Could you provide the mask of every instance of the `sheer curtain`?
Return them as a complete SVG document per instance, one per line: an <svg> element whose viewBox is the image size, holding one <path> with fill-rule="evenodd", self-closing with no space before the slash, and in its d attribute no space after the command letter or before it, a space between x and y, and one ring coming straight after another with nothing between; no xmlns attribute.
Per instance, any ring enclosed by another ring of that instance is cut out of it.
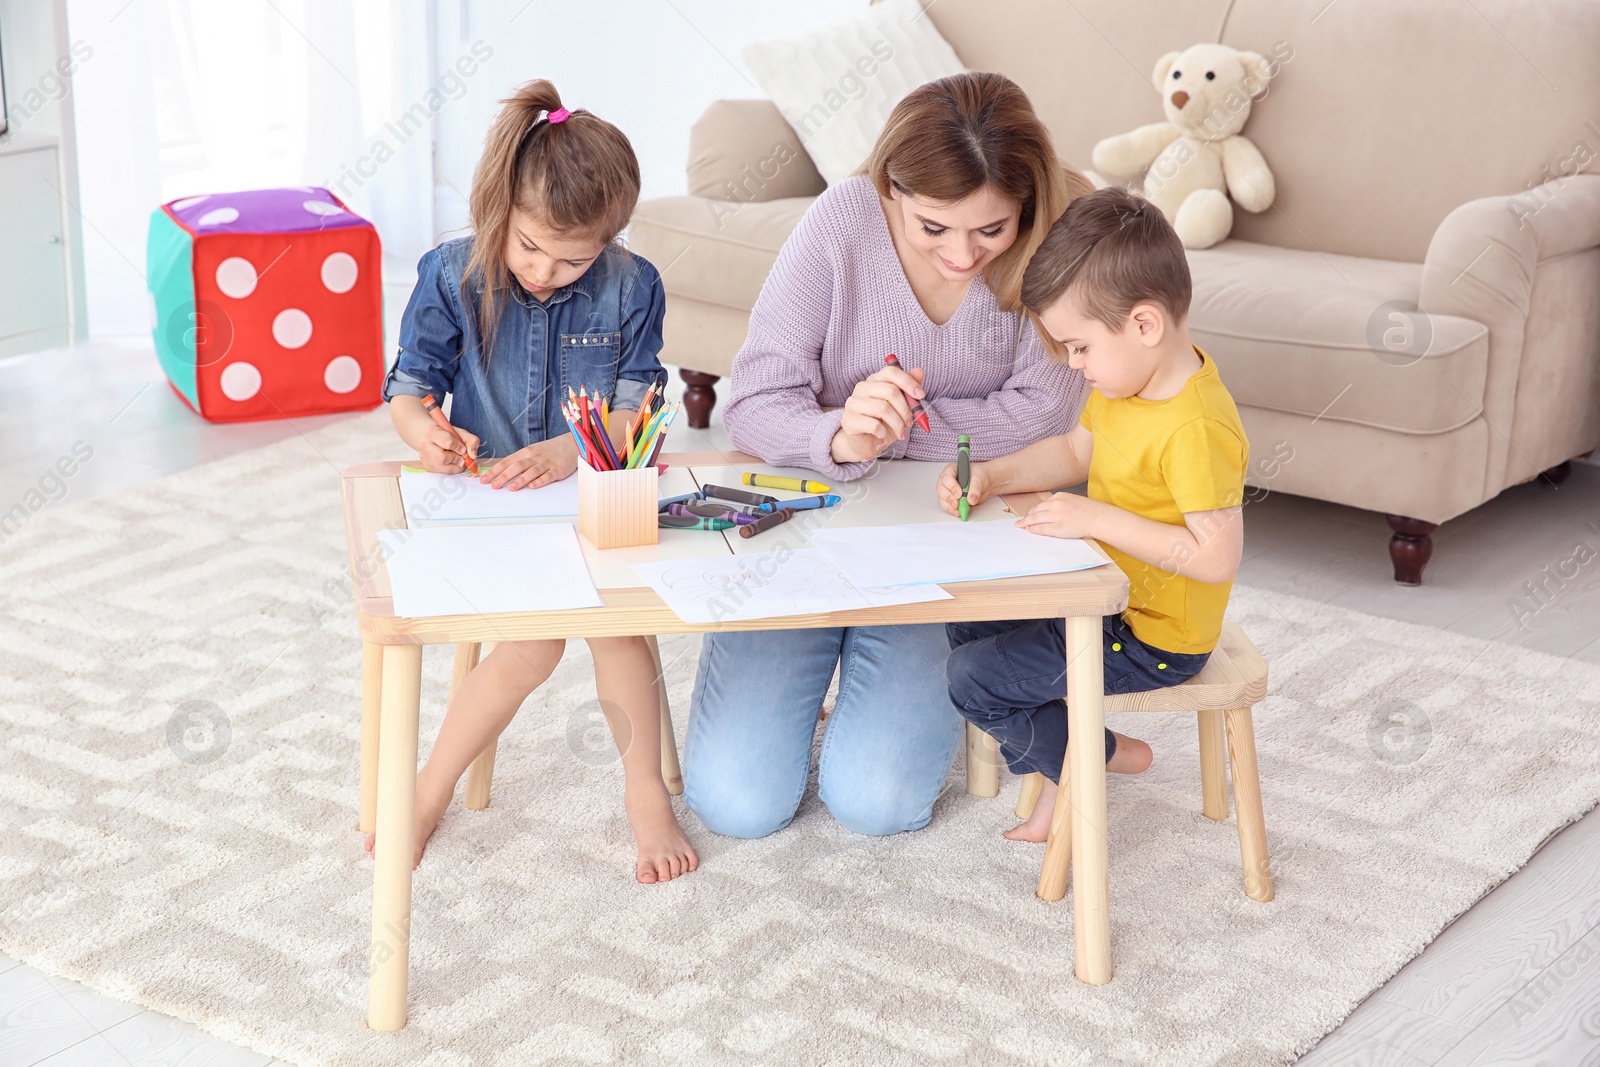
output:
<svg viewBox="0 0 1600 1067"><path fill-rule="evenodd" d="M376 225L384 244L386 281L401 285L414 277L414 262L434 243L431 81L428 0L69 0L70 32L93 50L73 84L91 333L132 334L149 330L150 314L143 275L147 216L158 204L187 195L286 185L323 184Z"/></svg>

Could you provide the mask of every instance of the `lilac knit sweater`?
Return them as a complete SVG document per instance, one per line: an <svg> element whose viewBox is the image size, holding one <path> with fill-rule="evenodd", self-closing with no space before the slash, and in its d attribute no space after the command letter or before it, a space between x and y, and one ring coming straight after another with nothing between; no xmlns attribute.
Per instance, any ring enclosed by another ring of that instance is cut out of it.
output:
<svg viewBox="0 0 1600 1067"><path fill-rule="evenodd" d="M860 175L837 184L819 197L786 241L752 311L747 338L734 362L724 422L733 444L771 464L805 467L847 481L866 475L871 463L836 464L830 444L841 423L841 408L857 383L881 369L885 354L896 352L904 368L924 367L931 434L913 426L906 441L894 443L881 457L953 461L958 433L971 434L973 459L982 460L1011 453L1041 438L1064 432L1075 421L1088 391L1080 373L1050 359L1026 317L1002 311L981 277L971 285L960 308L943 326L934 326L917 302L899 260L874 186Z"/></svg>

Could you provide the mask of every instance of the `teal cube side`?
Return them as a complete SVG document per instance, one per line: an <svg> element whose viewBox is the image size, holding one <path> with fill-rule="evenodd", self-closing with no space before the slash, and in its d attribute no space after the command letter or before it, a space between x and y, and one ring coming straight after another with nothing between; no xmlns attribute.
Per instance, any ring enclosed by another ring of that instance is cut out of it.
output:
<svg viewBox="0 0 1600 1067"><path fill-rule="evenodd" d="M195 290L193 274L193 236L160 207L151 216L147 241L147 285L155 303L156 319L153 329L153 339L160 364L172 384L197 412L199 408L196 380L196 342L197 332Z"/></svg>

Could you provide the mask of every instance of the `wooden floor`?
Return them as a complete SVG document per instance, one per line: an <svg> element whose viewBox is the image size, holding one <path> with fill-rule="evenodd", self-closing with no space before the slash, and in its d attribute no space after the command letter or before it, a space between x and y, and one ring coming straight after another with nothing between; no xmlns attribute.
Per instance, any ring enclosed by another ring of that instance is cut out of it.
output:
<svg viewBox="0 0 1600 1067"><path fill-rule="evenodd" d="M1432 1064L1600 1066L1600 812L1594 812L1548 841L1528 865L1455 922L1300 1062L1317 1067ZM1576 463L1572 476L1556 491L1523 485L1439 529L1423 587L1396 587L1387 568L1387 526L1380 515L1280 494L1248 505L1241 583L1600 664L1600 467ZM91 343L0 362L0 421L9 462L0 468L0 513L40 486L40 478L80 439L95 451L49 506L76 502L294 435L324 420L210 426L189 413L162 379L147 341ZM272 1058L213 1039L186 1023L96 994L0 956L0 1066L98 1067L107 1064L262 1067ZM684 437L682 449L727 447L717 419L709 432ZM397 314L408 293L391 292L387 304Z"/></svg>

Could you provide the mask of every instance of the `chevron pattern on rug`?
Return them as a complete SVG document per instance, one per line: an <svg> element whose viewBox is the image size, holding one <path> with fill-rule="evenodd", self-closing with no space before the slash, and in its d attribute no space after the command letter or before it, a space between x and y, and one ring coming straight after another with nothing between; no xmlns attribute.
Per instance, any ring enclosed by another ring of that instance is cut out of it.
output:
<svg viewBox="0 0 1600 1067"><path fill-rule="evenodd" d="M958 766L927 830L882 840L850 836L809 795L792 827L759 842L715 838L684 812L703 869L662 887L635 884L618 765L604 734L581 641L503 736L490 809L450 808L415 879L409 1027L393 1035L365 1028L371 870L356 830L360 654L345 559L337 473L344 464L401 455L382 410L104 498L42 511L0 549L0 948L30 964L192 1021L221 1037L303 1064L774 1063L1281 1064L1311 1045L1458 915L1600 797L1600 668L1237 586L1232 613L1270 660L1274 689L1255 719L1278 898L1265 906L1244 897L1234 825L1201 817L1194 721L1179 715L1118 720L1154 744L1157 764L1144 776L1110 782L1114 981L1096 989L1073 980L1071 905L1034 898L1040 849L1004 841L1016 782L995 801L965 796ZM661 642L680 733L687 720L698 638ZM451 650L426 651L421 737L424 754L442 715Z"/></svg>

